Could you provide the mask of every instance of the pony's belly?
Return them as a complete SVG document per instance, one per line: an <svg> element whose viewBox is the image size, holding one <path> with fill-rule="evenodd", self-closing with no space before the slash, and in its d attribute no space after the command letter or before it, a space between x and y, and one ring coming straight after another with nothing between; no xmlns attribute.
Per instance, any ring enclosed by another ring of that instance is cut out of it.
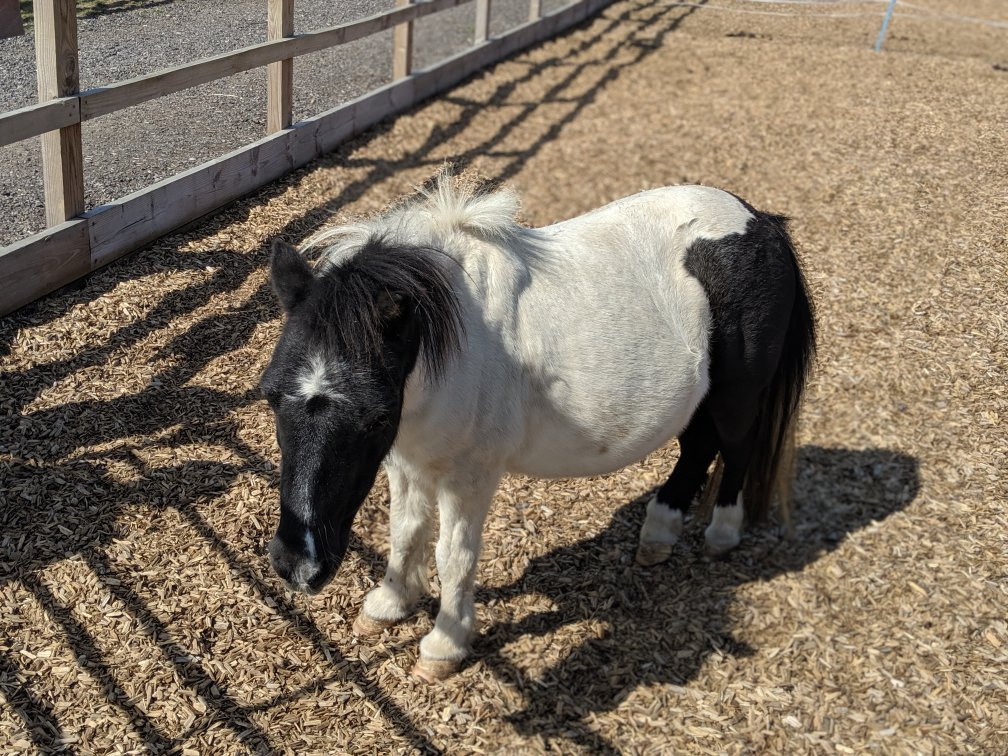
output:
<svg viewBox="0 0 1008 756"><path fill-rule="evenodd" d="M552 439L561 443L538 444L536 448L514 460L508 472L543 478L559 478L601 475L618 470L641 459L654 450L661 447L682 429L678 428L670 430L658 439L631 447L624 447L614 450L603 444L577 443L563 443L566 439Z"/></svg>
<svg viewBox="0 0 1008 756"><path fill-rule="evenodd" d="M609 473L638 461L665 444L683 431L706 392L706 382L685 395L675 405L658 408L649 407L643 412L629 405L620 413L601 412L595 424L588 424L570 422L565 418L546 415L530 425L529 434L521 449L510 461L507 471L544 478L579 477Z"/></svg>

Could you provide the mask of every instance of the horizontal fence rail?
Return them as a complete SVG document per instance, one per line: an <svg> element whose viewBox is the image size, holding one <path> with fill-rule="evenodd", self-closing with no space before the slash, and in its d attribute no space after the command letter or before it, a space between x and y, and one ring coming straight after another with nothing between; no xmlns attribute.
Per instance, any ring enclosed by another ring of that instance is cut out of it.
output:
<svg viewBox="0 0 1008 756"><path fill-rule="evenodd" d="M542 16L538 0L530 2L530 21L495 37L488 37L490 0L477 0L476 45L427 68L412 71L412 25L415 20L473 0L397 0L398 7L354 22L302 34L291 34L293 0L268 0L269 41L107 86L74 93L62 91L55 80L44 93L40 76L40 99L60 95L39 104L0 114L0 146L40 135L50 154L44 164L48 229L0 249L0 315L6 314L296 169L371 126L455 84L497 60L551 36L599 11L614 0L580 0ZM73 139L83 121L260 66L269 66L267 79L268 137L80 215L74 191L82 174L82 159ZM345 44L393 28L393 82L316 116L291 124L291 61L295 57ZM74 0L35 0L35 17L52 19L50 27L36 26L36 44L39 60L77 60ZM73 50L59 43L73 39Z"/></svg>
<svg viewBox="0 0 1008 756"><path fill-rule="evenodd" d="M78 96L60 98L8 112L0 115L0 146L4 146L48 132L69 126L80 122L80 100Z"/></svg>
<svg viewBox="0 0 1008 756"><path fill-rule="evenodd" d="M434 13L469 3L474 0L424 0L418 3L387 11L356 21L282 39L269 41L129 79L107 86L91 88L68 100L79 100L79 117L55 127L44 121L32 122L31 111L49 113L49 102L0 115L0 146L40 135L55 128L88 120L168 95L273 63L343 45ZM49 115L55 124L57 115Z"/></svg>
<svg viewBox="0 0 1008 756"><path fill-rule="evenodd" d="M467 3L474 0L426 0L420 3L384 12L358 21L284 39L257 44L239 50L124 81L111 86L81 92L81 120L87 120L156 98L269 64L343 45L389 29L396 25Z"/></svg>

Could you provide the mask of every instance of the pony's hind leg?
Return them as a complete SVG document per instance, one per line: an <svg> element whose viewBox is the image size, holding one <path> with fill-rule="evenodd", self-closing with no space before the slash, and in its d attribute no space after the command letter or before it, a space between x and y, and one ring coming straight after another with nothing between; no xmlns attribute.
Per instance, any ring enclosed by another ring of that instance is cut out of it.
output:
<svg viewBox="0 0 1008 756"><path fill-rule="evenodd" d="M717 451L717 434L712 421L704 406L700 406L679 439L680 456L669 478L648 503L645 520L641 530L636 560L640 565L649 566L666 561L671 555L673 548L681 533L683 517L706 478L707 470Z"/></svg>
<svg viewBox="0 0 1008 756"><path fill-rule="evenodd" d="M428 556L431 537L434 496L432 484L423 476L394 465L387 465L390 493L390 535L391 547L387 570L382 582L366 596L362 610L354 624L354 632L360 636L376 635L409 615L417 601L428 590Z"/></svg>
<svg viewBox="0 0 1008 756"><path fill-rule="evenodd" d="M705 531L706 552L711 556L722 556L739 545L744 517L742 490L753 453L756 431L755 421L756 405L754 400L750 406L737 406L731 411L715 415L714 421L718 435L722 469L711 520Z"/></svg>

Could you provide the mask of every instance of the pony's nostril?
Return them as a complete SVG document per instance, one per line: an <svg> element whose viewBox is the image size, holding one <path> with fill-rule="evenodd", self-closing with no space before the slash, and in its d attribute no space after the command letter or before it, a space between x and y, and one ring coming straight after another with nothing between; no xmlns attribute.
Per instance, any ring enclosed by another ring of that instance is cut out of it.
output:
<svg viewBox="0 0 1008 756"><path fill-rule="evenodd" d="M268 548L269 561L273 569L279 577L289 582L296 583L300 582L300 575L303 569L304 557L292 549L278 537L274 537L271 541ZM315 560L306 560L310 563Z"/></svg>
<svg viewBox="0 0 1008 756"><path fill-rule="evenodd" d="M288 584L291 589L303 592L315 593L325 584L328 574L325 563L292 549L280 538L274 536L268 547L268 554L270 563L275 573Z"/></svg>
<svg viewBox="0 0 1008 756"><path fill-rule="evenodd" d="M295 558L294 556L282 541L275 536L270 542L268 546L268 556L271 566L278 576L286 579L290 576Z"/></svg>
<svg viewBox="0 0 1008 756"><path fill-rule="evenodd" d="M300 587L315 590L324 582L323 577L323 565L319 562L307 559L300 562L295 569L293 582Z"/></svg>

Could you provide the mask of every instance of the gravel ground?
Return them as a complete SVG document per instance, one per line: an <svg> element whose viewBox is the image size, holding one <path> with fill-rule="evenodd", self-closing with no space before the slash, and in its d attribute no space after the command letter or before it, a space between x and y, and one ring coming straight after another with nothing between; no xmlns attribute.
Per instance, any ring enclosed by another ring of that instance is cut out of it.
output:
<svg viewBox="0 0 1008 756"><path fill-rule="evenodd" d="M1008 77L1004 28L931 16L896 21L888 54L872 53L878 16L821 17L824 8L727 0L688 4L625 0L575 30L516 57L371 132L183 234L171 236L0 322L0 699L0 751L352 753L396 752L629 753L1007 753L1008 749L1008 436L1008 287ZM683 180L723 186L768 210L789 214L818 305L822 349L800 428L793 539L770 528L750 530L730 559L712 563L702 559L702 523L691 519L672 561L648 570L632 564L645 498L676 461L674 445L610 477L546 482L509 477L494 502L478 574L477 612L482 626L470 667L441 686L425 686L408 678L420 638L431 626L434 602L374 643L357 643L349 629L365 595L382 573L388 543L387 488L380 480L355 524L351 551L335 582L317 597L289 596L270 573L264 550L275 523L278 455L268 409L253 389L281 325L264 273L268 243L279 235L297 243L325 222L375 212L433 173L446 158L512 183L524 194L524 218L539 226L640 189ZM954 0L915 0L926 11L963 14ZM1000 4L976 2L969 14L997 20Z"/></svg>
<svg viewBox="0 0 1008 756"><path fill-rule="evenodd" d="M265 136L265 69L258 69L178 93L84 123L83 132L86 207L98 206ZM103 85L266 40L266 20L264 0L237 0L221 3L204 0L152 1L148 7L79 20L81 89ZM296 58L294 119L309 117L362 94L391 80L391 31L346 46ZM44 228L40 153L36 139L0 148L0 245L7 244ZM415 62L419 68L468 47L473 36L474 8L471 4L419 21L415 34ZM0 70L5 72L0 94L0 112L36 103L37 99L33 33L0 41ZM351 21L394 6L394 0L351 0L335 3L319 0L299 0L295 5L295 30L309 30ZM527 19L528 0L499 0L493 4L492 34L517 25ZM548 10L563 4L559 0L544 5Z"/></svg>

